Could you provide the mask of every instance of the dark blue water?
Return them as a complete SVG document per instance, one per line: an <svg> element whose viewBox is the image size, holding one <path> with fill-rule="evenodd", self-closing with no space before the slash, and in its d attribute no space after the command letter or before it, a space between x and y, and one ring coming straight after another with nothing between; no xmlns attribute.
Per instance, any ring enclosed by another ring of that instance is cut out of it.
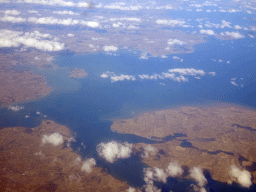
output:
<svg viewBox="0 0 256 192"><path fill-rule="evenodd" d="M141 142L151 144L158 142L133 135L111 132L110 127L113 122L109 120L122 117L129 118L143 111L168 108L179 105L201 105L216 102L226 102L256 107L256 94L255 89L256 85L255 72L256 51L247 45L252 43L247 39L232 42L218 40L214 38L209 38L207 43L195 46L195 52L190 54L175 54L179 57L183 58L184 62L173 60L171 55L168 59L152 58L145 60L139 60L139 54L131 54L125 50L118 51L117 56L107 55L103 53L83 55L60 55L54 62L62 68L58 70L45 70L44 74L48 76L49 83L56 88L53 93L46 97L33 101L21 103L26 109L15 113L2 107L0 121L2 127L17 126L24 126L33 127L39 125L44 118L51 119L70 128L73 133L77 135L78 142L73 145L74 150L81 148L80 152L83 157L92 157L96 159L98 165L107 169L109 173L133 186L140 186L144 184L142 170L146 165L141 162L138 156L134 155L130 159L120 160L111 165L97 156L96 147L99 143L115 140L121 142L137 143ZM180 83L169 80L140 80L137 75L142 74L159 74L173 68L190 68L201 69L207 72L216 72L216 76L206 75L199 80L189 76L189 81ZM104 79L99 76L106 70L118 74L132 75L136 76L137 81L122 81L111 83L110 79ZM185 191L192 181L170 179L166 185L162 186L164 191L174 186L177 191ZM208 187L213 191L234 191L243 191L238 186L232 187L212 180ZM84 79L71 79L66 69L75 67L86 69L88 76ZM244 86L235 86L230 83L231 78L243 78L242 82ZM186 137L177 133L177 135L167 137L168 140L179 136ZM81 142L86 145L86 149L82 149ZM215 62L211 59L222 60L224 62ZM158 84L163 82L165 86ZM29 114L29 118L24 117ZM40 112L39 116L36 112Z"/></svg>

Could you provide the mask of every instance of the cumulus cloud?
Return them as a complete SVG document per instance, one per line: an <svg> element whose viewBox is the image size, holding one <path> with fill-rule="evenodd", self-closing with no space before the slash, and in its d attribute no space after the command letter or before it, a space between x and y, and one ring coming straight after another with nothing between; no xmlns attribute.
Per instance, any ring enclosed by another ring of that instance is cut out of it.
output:
<svg viewBox="0 0 256 192"><path fill-rule="evenodd" d="M156 20L157 25L158 24L165 25L170 25L172 27L181 26L185 25L186 22L182 20L161 20L160 19Z"/></svg>
<svg viewBox="0 0 256 192"><path fill-rule="evenodd" d="M214 35L215 35L214 31L212 30L207 30L201 29L200 32L201 34Z"/></svg>
<svg viewBox="0 0 256 192"><path fill-rule="evenodd" d="M127 190L127 192L136 192L136 189L131 187L130 186Z"/></svg>
<svg viewBox="0 0 256 192"><path fill-rule="evenodd" d="M168 176L173 177L178 177L182 175L183 174L183 170L182 168L178 163L170 162L166 170L166 171L168 174Z"/></svg>
<svg viewBox="0 0 256 192"><path fill-rule="evenodd" d="M27 32L25 33L17 31L6 30L4 29L5 30L0 30L0 47L18 47L22 45L26 47L30 47L46 51L59 51L63 49L64 49L64 44L53 40L53 41L47 39L51 37L50 36L49 34L43 34L37 31L30 33ZM43 38L48 38L46 39L41 39Z"/></svg>
<svg viewBox="0 0 256 192"><path fill-rule="evenodd" d="M7 10L3 11L5 13L3 14L10 15L18 15L22 12L15 10Z"/></svg>
<svg viewBox="0 0 256 192"><path fill-rule="evenodd" d="M105 46L104 45L103 50L107 52L111 51L115 51L114 52L118 50L118 47L112 45L110 46Z"/></svg>
<svg viewBox="0 0 256 192"><path fill-rule="evenodd" d="M92 169L92 167L96 165L96 163L95 159L91 158L89 159L88 159L84 162L82 166L81 171L85 171L87 173L91 173Z"/></svg>
<svg viewBox="0 0 256 192"><path fill-rule="evenodd" d="M132 150L132 144L130 144L126 142L122 144L115 141L111 141L113 142L106 143L102 143L97 146L97 151L99 155L109 162L112 163L117 159L121 158L122 159L128 158L131 156Z"/></svg>
<svg viewBox="0 0 256 192"><path fill-rule="evenodd" d="M234 28L237 29L242 29L242 27L238 25L235 25Z"/></svg>
<svg viewBox="0 0 256 192"><path fill-rule="evenodd" d="M44 144L49 143L55 145L53 146L57 146L63 144L64 140L62 135L58 133L54 133L50 135L43 135L42 140L41 139L42 144Z"/></svg>
<svg viewBox="0 0 256 192"><path fill-rule="evenodd" d="M17 23L24 22L27 20L24 18L20 17L16 17L5 15L5 16L0 18L0 21L4 22L8 22Z"/></svg>
<svg viewBox="0 0 256 192"><path fill-rule="evenodd" d="M197 167L192 167L194 168L190 169L190 176L197 181L199 186L202 187L206 184L207 184L207 180L204 175L201 168Z"/></svg>
<svg viewBox="0 0 256 192"><path fill-rule="evenodd" d="M232 165L231 168L230 172L231 176L235 178L238 183L244 187L245 187L249 188L252 184L251 177L251 173L249 171L245 170L241 170L237 167L234 165Z"/></svg>
<svg viewBox="0 0 256 192"><path fill-rule="evenodd" d="M238 32L229 32L228 31L220 33L221 36L232 39L241 39L245 37L245 36L241 34Z"/></svg>
<svg viewBox="0 0 256 192"><path fill-rule="evenodd" d="M146 145L148 146L144 147L144 149L142 157L145 158L149 158L151 156L155 156L157 152L157 149L154 147L150 145Z"/></svg>
<svg viewBox="0 0 256 192"><path fill-rule="evenodd" d="M74 37L74 34L68 33L70 34L67 34L68 37Z"/></svg>
<svg viewBox="0 0 256 192"><path fill-rule="evenodd" d="M168 39L167 44L170 45L182 45L186 44L186 42L176 39Z"/></svg>
<svg viewBox="0 0 256 192"><path fill-rule="evenodd" d="M147 183L151 183L152 181L156 181L164 183L168 182L167 181L167 177L168 177L166 173L163 171L165 170L155 167L152 169L153 168L148 168L144 169L144 181Z"/></svg>

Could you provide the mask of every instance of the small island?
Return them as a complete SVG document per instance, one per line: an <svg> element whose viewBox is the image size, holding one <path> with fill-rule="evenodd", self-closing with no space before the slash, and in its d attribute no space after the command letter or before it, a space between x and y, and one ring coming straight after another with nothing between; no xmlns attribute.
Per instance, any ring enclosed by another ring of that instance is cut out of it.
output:
<svg viewBox="0 0 256 192"><path fill-rule="evenodd" d="M86 71L83 69L77 68L75 68L69 71L70 75L69 77L76 78L81 78L82 79L86 77L87 75Z"/></svg>

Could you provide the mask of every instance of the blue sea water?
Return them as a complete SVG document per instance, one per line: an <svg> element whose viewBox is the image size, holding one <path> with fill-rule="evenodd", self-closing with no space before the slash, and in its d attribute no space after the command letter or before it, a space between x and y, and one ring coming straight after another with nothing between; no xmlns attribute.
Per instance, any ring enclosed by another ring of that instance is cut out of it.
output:
<svg viewBox="0 0 256 192"><path fill-rule="evenodd" d="M25 109L18 112L11 111L3 107L0 112L0 118L1 126L24 126L33 127L37 125L45 118L53 120L70 128L73 133L77 135L78 142L73 146L74 150L80 149L79 153L84 157L92 157L96 159L98 165L107 168L111 174L133 186L140 186L144 184L143 177L143 168L147 166L141 162L135 155L128 159L120 160L113 164L109 164L97 156L96 147L99 143L115 140L122 142L136 143L140 142L149 143L154 143L154 141L133 135L111 132L110 127L114 118L128 118L145 111L168 108L181 105L202 105L217 102L225 102L243 105L254 108L256 107L256 84L255 73L256 51L250 39L233 41L222 41L210 37L206 43L195 46L195 51L190 54L175 54L184 60L183 62L173 59L171 54L168 58L151 57L146 60L139 60L140 53L135 54L126 50L117 51L116 56L103 53L80 55L62 55L55 58L55 63L61 68L56 70L47 69L43 72L48 78L49 82L55 89L49 96L32 101L17 104L23 105ZM216 76L205 75L200 79L196 79L190 76L188 82L177 82L170 80L140 80L138 74L160 74L174 68L192 68L199 69L209 72L216 72ZM120 81L111 83L110 79L104 79L99 76L106 70L118 74L132 75L136 76L137 81ZM235 185L230 186L211 180L209 175L209 190L214 191L248 191ZM185 191L192 182L188 180L182 181L169 179L163 190L171 190L170 186L176 187L177 191ZM84 69L89 75L84 79L77 79L69 78L68 69L76 67ZM237 87L231 84L231 78L236 78ZM86 148L82 149L81 142L85 144ZM26 119L25 115L30 115Z"/></svg>

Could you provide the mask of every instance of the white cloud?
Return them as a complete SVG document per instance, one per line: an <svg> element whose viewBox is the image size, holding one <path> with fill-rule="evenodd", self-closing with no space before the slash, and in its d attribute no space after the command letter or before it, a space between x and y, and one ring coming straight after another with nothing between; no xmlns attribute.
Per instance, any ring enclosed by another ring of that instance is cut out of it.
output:
<svg viewBox="0 0 256 192"><path fill-rule="evenodd" d="M180 60L180 58L176 56L173 56L173 59L178 60Z"/></svg>
<svg viewBox="0 0 256 192"><path fill-rule="evenodd" d="M223 32L219 35L224 36L231 39L241 39L245 37L244 35L243 35L238 32L231 32L225 31L227 32Z"/></svg>
<svg viewBox="0 0 256 192"><path fill-rule="evenodd" d="M233 28L238 29L242 29L242 27L238 25L234 25L236 26Z"/></svg>
<svg viewBox="0 0 256 192"><path fill-rule="evenodd" d="M171 73L178 73L182 75L190 75L194 76L199 75L203 76L205 75L205 71L201 70L197 70L192 68L177 68L175 69L169 69L168 71Z"/></svg>
<svg viewBox="0 0 256 192"><path fill-rule="evenodd" d="M231 23L224 20L222 20L222 25L219 27L224 28L226 27L231 28L230 23L231 25Z"/></svg>
<svg viewBox="0 0 256 192"><path fill-rule="evenodd" d="M236 84L235 81L231 80L231 84L232 84L236 86L238 86L237 82Z"/></svg>
<svg viewBox="0 0 256 192"><path fill-rule="evenodd" d="M54 14L65 15L79 15L79 14L72 11L69 11L66 10L62 11L53 11Z"/></svg>
<svg viewBox="0 0 256 192"><path fill-rule="evenodd" d="M214 31L212 30L207 30L201 29L200 32L201 34L214 35L215 35Z"/></svg>
<svg viewBox="0 0 256 192"><path fill-rule="evenodd" d="M113 3L109 5L105 5L104 8L107 9L115 9L129 11L135 11L139 10L143 8L142 6L138 5L124 6L126 4L118 3Z"/></svg>
<svg viewBox="0 0 256 192"><path fill-rule="evenodd" d="M31 10L27 12L32 13L38 14L37 13L39 12L35 10Z"/></svg>
<svg viewBox="0 0 256 192"><path fill-rule="evenodd" d="M89 27L93 28L97 28L101 26L100 25L99 22L94 21L90 21L86 22L87 21L83 22L85 21L81 22L81 24L86 25Z"/></svg>
<svg viewBox="0 0 256 192"><path fill-rule="evenodd" d="M43 39L43 40L40 38L48 38L51 36L48 34L41 34L40 32L36 31L29 33L27 32L23 34L23 32L7 30L3 29L5 30L0 30L0 47L18 47L22 45L26 47L30 47L46 51L59 51L63 49L64 49L64 44L56 41L51 41L47 39Z"/></svg>
<svg viewBox="0 0 256 192"><path fill-rule="evenodd" d="M231 176L235 178L238 183L244 187L245 187L249 188L252 184L251 177L251 173L249 171L245 170L241 170L237 167L234 165L231 166L231 170L230 172Z"/></svg>
<svg viewBox="0 0 256 192"><path fill-rule="evenodd" d="M0 21L5 22L10 22L15 23L24 22L27 20L24 18L20 17L16 17L5 15L4 17L0 18Z"/></svg>
<svg viewBox="0 0 256 192"><path fill-rule="evenodd" d="M112 163L117 159L121 158L122 159L128 158L131 156L132 150L132 144L130 144L126 142L123 144L113 141L112 142L106 143L102 143L98 145L97 146L97 150L98 154L109 162Z"/></svg>
<svg viewBox="0 0 256 192"><path fill-rule="evenodd" d="M23 110L25 108L22 106L9 106L8 109L9 109L16 112L17 111Z"/></svg>
<svg viewBox="0 0 256 192"><path fill-rule="evenodd" d="M125 21L136 22L140 22L143 21L139 18L133 17L121 17L119 18L110 18L109 21Z"/></svg>
<svg viewBox="0 0 256 192"><path fill-rule="evenodd" d="M144 149L142 157L145 158L149 158L151 156L155 156L157 152L157 149L156 148L151 146L152 145L146 145L148 146L144 147Z"/></svg>
<svg viewBox="0 0 256 192"><path fill-rule="evenodd" d="M100 27L100 24L98 22L94 21L75 20L74 20L70 18L66 19L60 19L52 17L43 17L39 18L33 17L29 17L28 19L28 23L29 22L37 24L55 25L65 25L65 26L81 24L81 25L85 25L89 27L96 28Z"/></svg>
<svg viewBox="0 0 256 192"><path fill-rule="evenodd" d="M10 15L18 15L22 12L15 10L7 10L3 11L5 13L3 14Z"/></svg>
<svg viewBox="0 0 256 192"><path fill-rule="evenodd" d="M0 3L10 3L10 1L8 0L0 0Z"/></svg>
<svg viewBox="0 0 256 192"><path fill-rule="evenodd" d="M168 39L167 44L170 45L182 45L186 44L186 42L176 39Z"/></svg>
<svg viewBox="0 0 256 192"><path fill-rule="evenodd" d="M165 170L155 167L152 169L153 168L148 168L144 169L144 181L147 183L151 183L152 181L156 181L166 183L168 175L167 177L167 174L163 171Z"/></svg>
<svg viewBox="0 0 256 192"><path fill-rule="evenodd" d="M136 189L131 187L130 186L127 190L127 192L136 192Z"/></svg>
<svg viewBox="0 0 256 192"><path fill-rule="evenodd" d="M139 79L152 79L150 80L154 79L158 79L159 77L160 76L156 74L152 75L145 74L141 75L137 75L141 78Z"/></svg>
<svg viewBox="0 0 256 192"><path fill-rule="evenodd" d="M178 163L170 162L166 170L166 171L168 174L168 176L173 177L178 177L182 175L183 174L183 170L182 168Z"/></svg>
<svg viewBox="0 0 256 192"><path fill-rule="evenodd" d="M192 167L194 168L190 169L190 176L197 181L199 186L202 187L207 183L207 180L204 175L201 169L202 168L196 167Z"/></svg>
<svg viewBox="0 0 256 192"><path fill-rule="evenodd" d="M252 34L248 34L249 37L251 38L255 38Z"/></svg>
<svg viewBox="0 0 256 192"><path fill-rule="evenodd" d="M70 34L67 34L68 37L74 37L74 34L68 33Z"/></svg>
<svg viewBox="0 0 256 192"><path fill-rule="evenodd" d="M75 3L70 1L56 0L23 0L23 3L38 4L46 5L57 6L55 5L63 6L72 7L78 5L76 4ZM21 0L20 2L22 2Z"/></svg>
<svg viewBox="0 0 256 192"><path fill-rule="evenodd" d="M208 74L212 76L216 76L216 73L214 72L208 72Z"/></svg>
<svg viewBox="0 0 256 192"><path fill-rule="evenodd" d="M91 173L92 169L92 167L96 165L96 163L95 159L91 158L89 159L88 159L84 162L82 166L81 171L85 171L87 173Z"/></svg>
<svg viewBox="0 0 256 192"><path fill-rule="evenodd" d="M49 143L54 145L55 146L62 144L63 144L64 140L62 135L58 133L54 133L50 135L43 135L42 140L41 139L42 144L44 144Z"/></svg>
<svg viewBox="0 0 256 192"><path fill-rule="evenodd" d="M157 22L155 23L165 25L169 25L173 27L178 26L183 26L186 22L182 20L159 20L161 19L155 21Z"/></svg>
<svg viewBox="0 0 256 192"><path fill-rule="evenodd" d="M104 45L103 50L107 52L111 51L115 51L114 52L118 50L118 47L112 45L110 46L105 46Z"/></svg>

